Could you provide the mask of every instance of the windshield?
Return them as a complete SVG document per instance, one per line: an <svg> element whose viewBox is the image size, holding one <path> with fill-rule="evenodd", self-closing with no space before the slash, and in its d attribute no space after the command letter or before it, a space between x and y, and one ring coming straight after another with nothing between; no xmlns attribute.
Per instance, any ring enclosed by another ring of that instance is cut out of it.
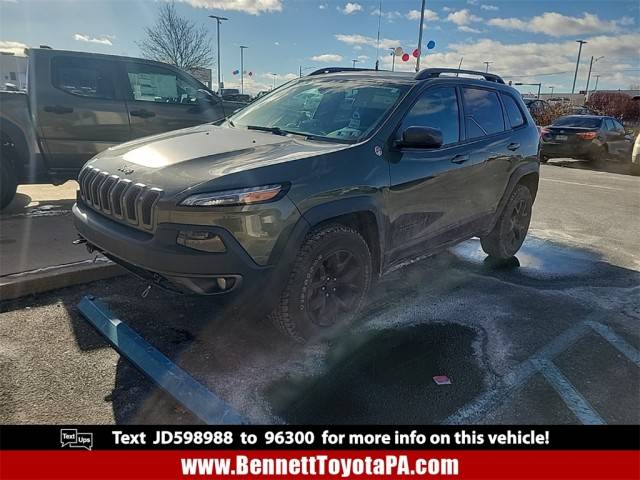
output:
<svg viewBox="0 0 640 480"><path fill-rule="evenodd" d="M354 143L366 138L408 89L409 85L385 82L373 79L315 79L298 82L285 86L246 108L231 118L231 123L235 126L257 127L275 129L290 133L297 133L339 142Z"/></svg>
<svg viewBox="0 0 640 480"><path fill-rule="evenodd" d="M581 127L586 128L599 128L603 119L598 118L579 116L569 116L567 117L563 117L557 120L553 124L553 126Z"/></svg>

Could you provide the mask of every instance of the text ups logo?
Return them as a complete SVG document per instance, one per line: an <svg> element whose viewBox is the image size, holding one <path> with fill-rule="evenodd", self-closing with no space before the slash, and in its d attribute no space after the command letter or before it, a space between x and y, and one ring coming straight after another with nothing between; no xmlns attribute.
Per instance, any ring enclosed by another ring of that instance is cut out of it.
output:
<svg viewBox="0 0 640 480"><path fill-rule="evenodd" d="M60 439L62 447L66 446L72 448L84 448L91 451L93 444L93 433L85 433L79 432L75 429L60 429Z"/></svg>

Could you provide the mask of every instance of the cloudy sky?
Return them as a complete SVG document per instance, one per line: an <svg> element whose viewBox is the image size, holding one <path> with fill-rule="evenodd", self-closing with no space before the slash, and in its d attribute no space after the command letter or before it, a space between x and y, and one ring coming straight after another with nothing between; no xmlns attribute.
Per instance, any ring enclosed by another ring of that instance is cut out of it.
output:
<svg viewBox="0 0 640 480"><path fill-rule="evenodd" d="M567 0L563 1L491 0L428 0L423 45L433 39L437 46L431 50L423 49L422 66L456 67L462 57L464 68L485 70L485 61L491 62L490 70L516 82L542 81L544 92L553 85L556 92L571 90L577 52L576 38L586 40L576 89L584 89L590 57L605 56L594 65L593 74L600 75L598 88L627 88L640 83L640 9L638 0ZM231 73L240 66L239 44L246 45L245 69L254 72L253 79L244 83L253 92L271 87L274 72L278 83L297 75L300 66L308 70L329 65L350 66L355 58L362 67L373 67L379 54L381 68L391 68L390 48L399 46L411 53L417 46L420 0L383 0L379 48L377 44L379 0L337 1L285 0L177 0L179 14L210 27L212 44L215 49L215 23L206 15L221 14L231 19L222 26L222 72L227 88L236 85L239 78ZM56 48L135 56L140 54L136 42L142 40L144 27L153 24L160 0L0 0L0 50L20 51L26 46L49 45ZM416 61L412 58L408 63L396 58L396 69L413 70ZM525 93L534 87L520 87Z"/></svg>

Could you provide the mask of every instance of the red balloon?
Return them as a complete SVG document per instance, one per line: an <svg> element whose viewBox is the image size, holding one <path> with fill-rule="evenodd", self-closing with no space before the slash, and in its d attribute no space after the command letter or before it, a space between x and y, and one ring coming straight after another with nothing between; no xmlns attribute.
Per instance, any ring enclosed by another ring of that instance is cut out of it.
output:
<svg viewBox="0 0 640 480"><path fill-rule="evenodd" d="M410 57L408 53L404 53L402 56L402 60L406 62L407 61L411 58Z"/></svg>
<svg viewBox="0 0 640 480"><path fill-rule="evenodd" d="M416 50L415 48L412 54L414 58L417 58L420 54L420 50L416 48Z"/></svg>

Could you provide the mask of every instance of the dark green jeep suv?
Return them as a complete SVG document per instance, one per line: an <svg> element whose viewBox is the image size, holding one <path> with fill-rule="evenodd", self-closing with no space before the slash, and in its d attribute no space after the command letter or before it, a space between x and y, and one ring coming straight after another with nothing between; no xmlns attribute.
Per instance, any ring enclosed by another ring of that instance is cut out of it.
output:
<svg viewBox="0 0 640 480"><path fill-rule="evenodd" d="M276 89L217 126L209 124L137 140L108 149L88 162L79 175L80 188L74 214L76 227L90 249L99 251L152 283L171 290L209 295L241 293L249 304L261 304L281 328L295 339L306 339L354 316L362 306L373 279L410 260L478 235L487 254L504 260L516 254L526 235L538 183L538 131L517 91L505 85L500 77L484 73L432 68L414 74L332 68L317 72Z"/></svg>

